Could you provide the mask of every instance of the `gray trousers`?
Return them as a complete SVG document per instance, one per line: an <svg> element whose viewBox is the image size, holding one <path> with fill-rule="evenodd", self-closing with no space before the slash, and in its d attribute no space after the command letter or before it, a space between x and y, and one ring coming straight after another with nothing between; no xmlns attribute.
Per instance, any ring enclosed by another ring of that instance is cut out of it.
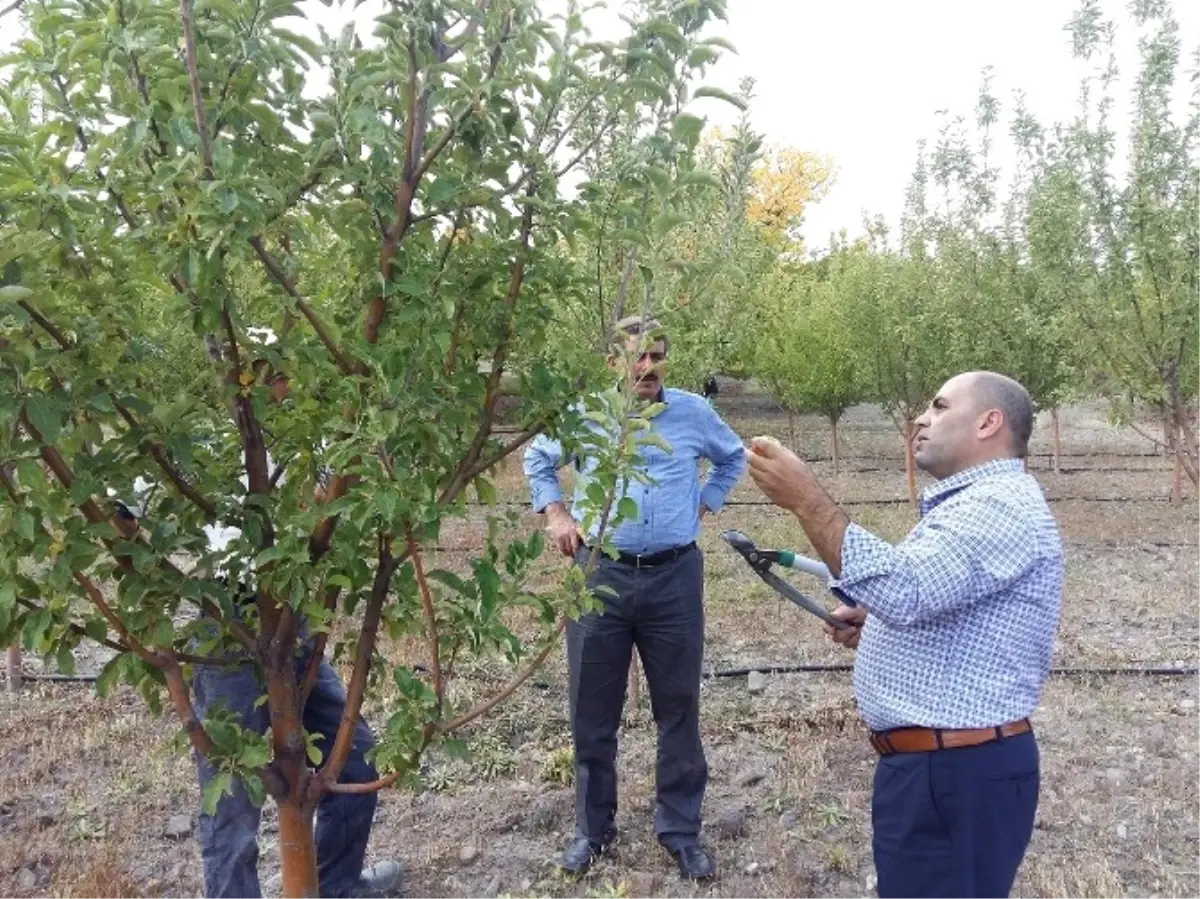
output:
<svg viewBox="0 0 1200 899"><path fill-rule="evenodd" d="M259 850L258 838L261 810L249 799L240 781L235 782L232 794L223 795L212 817L201 812L197 834L202 856L207 897L260 897L261 892L257 868ZM350 896L359 884L377 800L375 792L364 794L326 794L317 807L316 841L320 896ZM254 705L264 692L251 665L228 669L198 666L193 683L197 713L202 719L211 708L223 706L235 715L243 727L264 734L269 725L267 704ZM315 685L302 712L305 731L322 735L316 744L327 758L347 700L344 688L332 666L322 660ZM369 728L360 718L354 736L353 747L339 780L346 782L370 782L378 776L373 766L363 756L375 743ZM204 758L194 757L201 789L216 773ZM297 662L298 677L305 670L306 653Z"/></svg>
<svg viewBox="0 0 1200 899"><path fill-rule="evenodd" d="M699 705L704 633L702 553L696 548L661 566L637 569L602 556L588 584L593 588L604 585L616 592L599 594L604 610L567 623L570 714L575 756L577 835L601 843L613 832L617 803L615 756L633 649L636 645L647 680L654 719L658 730L655 831L660 842L671 851L698 841L708 771L699 731ZM576 563L586 565L589 551L581 548Z"/></svg>

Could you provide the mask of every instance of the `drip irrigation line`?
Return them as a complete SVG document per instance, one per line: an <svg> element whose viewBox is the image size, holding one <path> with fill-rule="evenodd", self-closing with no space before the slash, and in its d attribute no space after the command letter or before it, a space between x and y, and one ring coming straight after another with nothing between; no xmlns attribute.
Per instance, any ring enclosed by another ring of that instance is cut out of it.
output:
<svg viewBox="0 0 1200 899"><path fill-rule="evenodd" d="M1123 675L1138 676L1196 676L1200 671L1199 667L1151 666L1060 666L1051 668L1050 673L1056 676L1119 676ZM837 673L853 671L852 664L835 664L767 665L762 666L712 670L703 674L707 678L722 678L746 676L753 672L766 674L817 673Z"/></svg>
<svg viewBox="0 0 1200 899"><path fill-rule="evenodd" d="M40 682L75 683L93 683L98 680L99 674L66 675L53 673L36 673L24 672L21 678L22 682ZM7 677L7 671L4 676Z"/></svg>
<svg viewBox="0 0 1200 899"><path fill-rule="evenodd" d="M1200 668L1192 666L1059 666L1050 669L1051 676L1081 677L1096 676L1183 677L1200 675ZM768 664L759 666L712 670L703 673L703 678L723 678L744 677L753 672L764 674L831 673L850 673L854 666L847 663L836 664L805 664L783 665ZM98 674L67 675L47 673L25 673L22 678L23 682L41 682L79 684L94 683L98 678ZM531 685L546 690L551 685L544 681L533 681ZM413 666L416 671L421 666Z"/></svg>
<svg viewBox="0 0 1200 899"><path fill-rule="evenodd" d="M1046 501L1051 504L1065 502L1098 503L1170 503L1170 496L1155 494L1139 496L1113 496L1103 497L1066 495L1062 496L1047 496ZM882 497L837 500L839 506L911 506L908 497ZM463 504L468 507L506 507L529 508L529 503L524 500L498 500L492 504L475 501L470 501ZM724 504L724 508L733 507L768 507L778 509L773 503L763 500L743 500L729 499ZM1195 502L1193 497L1189 502Z"/></svg>

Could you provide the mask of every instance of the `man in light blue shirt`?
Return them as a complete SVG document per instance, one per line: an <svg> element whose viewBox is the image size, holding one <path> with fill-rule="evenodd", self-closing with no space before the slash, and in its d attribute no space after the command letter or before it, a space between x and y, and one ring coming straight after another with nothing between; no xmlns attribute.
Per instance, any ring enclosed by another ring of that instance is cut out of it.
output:
<svg viewBox="0 0 1200 899"><path fill-rule="evenodd" d="M940 480L922 495L920 523L895 547L849 521L796 456L760 437L752 443L751 475L770 500L794 513L833 575L829 585L850 603L833 613L854 627L828 632L839 643L858 650L854 668L855 695L879 758L873 796L873 844L879 896L1007 896L1032 834L1040 780L1038 750L1030 722L1047 676L1060 612L1064 561L1057 527L1036 480L1023 470L1034 410L1026 389L1007 377L989 372L969 372L948 380L915 425L914 454L918 466Z"/></svg>
<svg viewBox="0 0 1200 899"><path fill-rule="evenodd" d="M568 873L583 874L615 837L617 740L633 646L637 647L647 680L658 735L656 833L661 844L675 857L681 874L688 879L707 879L715 873L712 858L699 842L702 801L708 778L699 729L699 702L704 631L702 555L695 544L704 514L718 511L745 468L744 444L703 397L661 385L669 345L665 337L646 344L646 336L659 331L657 323L634 318L617 322L615 344L633 355L633 388L643 402L664 402L666 408L651 420L651 428L672 447L669 452L649 444L639 449L650 483L629 482L624 493L636 503L638 516L622 522L612 533L619 559L601 556L589 584L611 588L598 594L604 610L567 623L571 722L576 766L576 835L559 863ZM551 542L566 556L585 564L596 533L582 534L579 522L565 506L556 471L565 464L574 464L576 497L585 491L596 461L586 458L567 458L559 442L539 436L525 453L524 470L530 484L534 509L545 514ZM703 483L699 468L702 458L713 464Z"/></svg>

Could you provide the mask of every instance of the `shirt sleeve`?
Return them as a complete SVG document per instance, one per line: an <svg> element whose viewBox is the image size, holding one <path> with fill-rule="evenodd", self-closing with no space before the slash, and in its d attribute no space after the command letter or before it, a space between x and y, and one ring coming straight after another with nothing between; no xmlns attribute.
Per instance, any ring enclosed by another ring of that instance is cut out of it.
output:
<svg viewBox="0 0 1200 899"><path fill-rule="evenodd" d="M1023 577L1038 559L1029 527L1020 512L995 497L986 497L944 515L933 514L910 536L894 547L855 524L847 526L841 550L841 576L829 584L893 627L905 627L947 615L1005 589Z"/></svg>
<svg viewBox="0 0 1200 899"><path fill-rule="evenodd" d="M705 419L703 425L705 437L703 455L713 463L700 495L702 505L714 513L721 509L729 492L736 484L745 470L745 448L740 438L721 418L713 408L704 402Z"/></svg>
<svg viewBox="0 0 1200 899"><path fill-rule="evenodd" d="M562 490L558 480L557 471L564 461L561 443L544 435L537 435L526 450L523 461L523 471L530 485L533 510L541 513L550 503L562 501Z"/></svg>

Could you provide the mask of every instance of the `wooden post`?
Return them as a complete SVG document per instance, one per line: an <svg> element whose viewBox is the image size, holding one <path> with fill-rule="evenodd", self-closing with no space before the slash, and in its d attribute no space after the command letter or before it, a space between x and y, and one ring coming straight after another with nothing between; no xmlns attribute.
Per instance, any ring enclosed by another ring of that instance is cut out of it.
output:
<svg viewBox="0 0 1200 899"><path fill-rule="evenodd" d="M1060 474L1061 442L1059 411L1057 407L1051 410L1051 415L1053 431L1053 470L1055 474Z"/></svg>
<svg viewBox="0 0 1200 899"><path fill-rule="evenodd" d="M913 446L914 426L912 421L906 419L904 425L905 457L905 465L910 503L914 509L918 507L915 468L914 448Z"/></svg>
<svg viewBox="0 0 1200 899"><path fill-rule="evenodd" d="M19 643L14 642L7 649L7 692L16 693L21 689L23 680L22 673L22 655Z"/></svg>
<svg viewBox="0 0 1200 899"><path fill-rule="evenodd" d="M832 458L835 477L840 474L838 435L838 423L837 419L831 419L832 441Z"/></svg>

